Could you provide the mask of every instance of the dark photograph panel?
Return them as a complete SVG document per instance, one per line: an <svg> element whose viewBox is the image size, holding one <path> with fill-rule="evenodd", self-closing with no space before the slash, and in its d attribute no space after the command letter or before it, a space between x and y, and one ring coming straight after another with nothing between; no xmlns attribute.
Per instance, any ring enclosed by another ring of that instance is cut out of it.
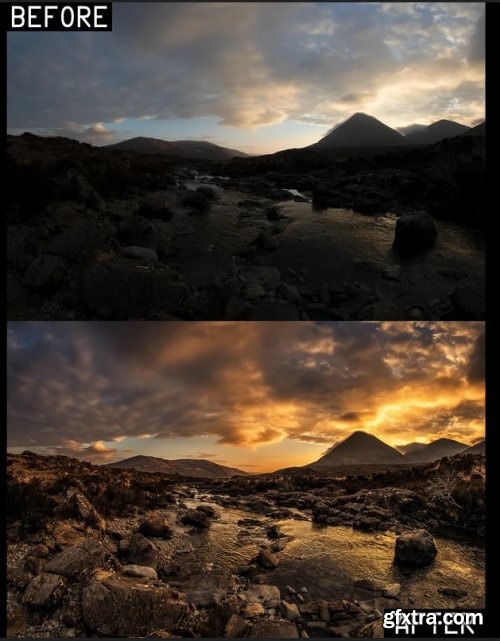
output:
<svg viewBox="0 0 500 641"><path fill-rule="evenodd" d="M8 73L8 317L12 320L440 320L484 320L484 138L484 5L480 3L120 3L113 5L113 32L59 33L10 32L7 37Z"/></svg>
<svg viewBox="0 0 500 641"><path fill-rule="evenodd" d="M474 611L485 607L485 550L484 322L331 322L93 322L12 322L8 324L7 611L8 637L346 638L383 637L385 614L389 608Z"/></svg>

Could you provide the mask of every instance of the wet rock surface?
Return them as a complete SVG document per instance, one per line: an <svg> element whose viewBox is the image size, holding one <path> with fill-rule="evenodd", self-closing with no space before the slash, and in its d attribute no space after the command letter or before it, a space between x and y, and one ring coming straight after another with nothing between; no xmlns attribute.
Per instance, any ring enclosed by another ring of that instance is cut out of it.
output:
<svg viewBox="0 0 500 641"><path fill-rule="evenodd" d="M9 319L129 319L242 320L401 320L414 318L447 320L484 318L484 207L481 148L475 140L438 145L419 155L337 161L333 158L276 155L259 159L236 159L227 163L176 162L160 156L105 150L67 140L9 136L8 279ZM273 278L252 277L253 270L274 270ZM30 182L39 188L29 195ZM67 160L65 168L60 165L62 153ZM474 291L472 300L462 292Z"/></svg>
<svg viewBox="0 0 500 641"><path fill-rule="evenodd" d="M32 501L32 509L8 513L8 623L10 636L45 638L112 636L297 638L320 637L380 637L381 613L386 607L434 607L441 603L481 608L478 580L464 579L473 569L470 563L458 577L446 570L447 558L456 570L459 566L443 539L422 530L421 520L437 529L457 516L465 518L463 511L450 512L448 506L432 503L423 488L441 471L475 479L478 504L480 500L479 476L484 470L483 456L442 460L440 471L434 464L420 466L421 474L398 469L360 476L354 472L335 479L327 475L180 480L163 475L99 467L61 457L39 457L30 454L8 456L9 491ZM359 515L375 520L373 528L357 529ZM430 566L407 565L407 560L429 560L437 548ZM469 526L478 518L477 512L468 514ZM109 500L105 489L113 487L115 492ZM381 574L372 579L373 567Z"/></svg>

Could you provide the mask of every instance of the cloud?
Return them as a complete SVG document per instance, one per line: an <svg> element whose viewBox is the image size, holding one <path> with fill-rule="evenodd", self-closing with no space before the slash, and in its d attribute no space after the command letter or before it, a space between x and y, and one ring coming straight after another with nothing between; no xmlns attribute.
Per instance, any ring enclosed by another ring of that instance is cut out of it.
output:
<svg viewBox="0 0 500 641"><path fill-rule="evenodd" d="M367 111L395 126L453 116L469 123L484 115L484 12L481 3L328 3L123 3L114 5L113 33L8 33L8 128L64 130L63 122L72 122L80 138L97 144L113 133L102 131L102 123L119 122L125 118L168 120L174 118L216 117L222 126L255 129L288 120L334 125L358 110Z"/></svg>
<svg viewBox="0 0 500 641"><path fill-rule="evenodd" d="M283 442L330 444L357 429L367 430L394 444L446 436L468 442L484 433L484 385L481 378L481 339L484 323L371 322L295 323L74 322L12 323L8 332L8 447L64 448L77 456L103 462L124 455L120 444L140 437L168 443L170 439L211 437L217 448L197 455L211 459L227 446L253 449Z"/></svg>

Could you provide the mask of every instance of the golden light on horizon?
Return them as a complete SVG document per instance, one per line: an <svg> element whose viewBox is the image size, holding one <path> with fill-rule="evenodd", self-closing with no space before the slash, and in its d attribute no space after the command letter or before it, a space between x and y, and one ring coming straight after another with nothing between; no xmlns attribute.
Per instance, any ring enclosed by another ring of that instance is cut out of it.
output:
<svg viewBox="0 0 500 641"><path fill-rule="evenodd" d="M170 458L197 457L200 452L216 462L250 471L265 471L314 462L328 448L358 430L369 432L392 446L431 441L441 437L452 438L471 445L484 436L484 324L480 322L367 322L359 323L265 322L213 323L137 322L131 327L124 323L11 324L9 334L9 417L8 430L9 448L40 448L103 463L138 454Z"/></svg>

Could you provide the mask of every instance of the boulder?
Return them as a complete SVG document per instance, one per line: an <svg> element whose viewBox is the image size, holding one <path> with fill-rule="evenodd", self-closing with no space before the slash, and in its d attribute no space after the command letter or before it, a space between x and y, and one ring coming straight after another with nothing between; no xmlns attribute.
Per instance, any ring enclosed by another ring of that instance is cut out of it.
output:
<svg viewBox="0 0 500 641"><path fill-rule="evenodd" d="M419 530L399 535L396 540L395 553L394 562L399 565L420 566L428 565L433 562L437 552L432 535L427 530Z"/></svg>
<svg viewBox="0 0 500 641"><path fill-rule="evenodd" d="M186 513L183 516L181 520L183 524L193 526L199 529L206 529L210 527L210 520L208 516L205 512L195 509L188 509Z"/></svg>
<svg viewBox="0 0 500 641"><path fill-rule="evenodd" d="M188 614L188 606L178 593L167 586L146 584L138 579L118 576L99 582L95 582L84 588L82 594L82 612L84 622L91 632L99 636L118 637L140 637L150 635L154 630L165 629L172 631L182 615Z"/></svg>
<svg viewBox="0 0 500 641"><path fill-rule="evenodd" d="M163 220L169 220L172 216L172 212L163 198L159 197L151 196L141 204L138 214L144 217Z"/></svg>
<svg viewBox="0 0 500 641"><path fill-rule="evenodd" d="M291 539L291 537L284 536L277 539L271 544L270 548L272 552L279 552L283 550L287 546Z"/></svg>
<svg viewBox="0 0 500 641"><path fill-rule="evenodd" d="M134 564L130 564L122 567L122 573L127 576L137 577L142 578L147 578L157 580L158 576L156 570L148 566L142 566Z"/></svg>
<svg viewBox="0 0 500 641"><path fill-rule="evenodd" d="M262 603L263 605L271 607L271 604L278 606L281 599L280 590L275 586L260 584L254 584L256 585L251 585L244 591L242 593L245 597L248 603Z"/></svg>
<svg viewBox="0 0 500 641"><path fill-rule="evenodd" d="M56 289L61 283L66 272L66 264L60 257L44 254L31 261L24 274L22 284L29 289L36 290L43 290L47 291Z"/></svg>
<svg viewBox="0 0 500 641"><path fill-rule="evenodd" d="M277 556L268 549L266 548L260 550L258 554L257 560L260 565L265 568L270 569L276 568L279 564L279 560Z"/></svg>
<svg viewBox="0 0 500 641"><path fill-rule="evenodd" d="M234 613L230 618L226 625L224 633L224 637L229 638L240 638L246 636L246 633L249 627L249 622L245 621L242 617Z"/></svg>
<svg viewBox="0 0 500 641"><path fill-rule="evenodd" d="M265 614L265 610L261 603L250 603L246 605L242 615L246 618L250 618L258 616L261 616Z"/></svg>
<svg viewBox="0 0 500 641"><path fill-rule="evenodd" d="M97 511L84 495L76 491L72 496L73 501L78 517L82 519L88 525L102 531L106 530L106 523L104 519Z"/></svg>
<svg viewBox="0 0 500 641"><path fill-rule="evenodd" d="M158 233L154 225L142 215L134 215L120 222L118 235L121 241L123 241L126 245L144 247L156 250L158 242Z"/></svg>
<svg viewBox="0 0 500 641"><path fill-rule="evenodd" d="M401 214L396 223L394 245L399 249L411 249L409 250L423 249L433 245L437 236L437 230L434 223L434 220L431 215L424 211Z"/></svg>
<svg viewBox="0 0 500 641"><path fill-rule="evenodd" d="M85 536L67 523L62 522L54 526L53 535L56 545L61 549L71 546L78 546L85 542Z"/></svg>
<svg viewBox="0 0 500 641"><path fill-rule="evenodd" d="M293 621L302 617L296 604L292 603L282 600L280 604L280 609L284 617L288 620Z"/></svg>
<svg viewBox="0 0 500 641"><path fill-rule="evenodd" d="M198 607L211 607L222 602L229 592L235 588L237 584L237 580L230 570L223 568L214 567L211 571L198 571L193 575L192 580L183 584L183 590L186 594L187 601L194 603Z"/></svg>
<svg viewBox="0 0 500 641"><path fill-rule="evenodd" d="M81 545L68 547L61 552L46 563L45 568L46 572L57 574L69 578L79 578L83 575L87 574L97 568L108 569L117 567L118 563L116 559L106 548L101 542L93 539L87 539Z"/></svg>
<svg viewBox="0 0 500 641"><path fill-rule="evenodd" d="M152 536L151 537L167 539L171 538L172 534L172 530L168 524L164 519L149 519L140 523L138 529L138 533L139 533L146 537Z"/></svg>
<svg viewBox="0 0 500 641"><path fill-rule="evenodd" d="M216 512L214 508L212 506L208 505L200 505L196 507L196 510L200 511L206 514L207 516L212 518L216 516Z"/></svg>
<svg viewBox="0 0 500 641"><path fill-rule="evenodd" d="M157 547L147 538L140 533L136 533L131 538L129 542L128 558L130 563L132 564L151 567L156 570L157 566L159 553Z"/></svg>
<svg viewBox="0 0 500 641"><path fill-rule="evenodd" d="M158 261L158 256L156 252L152 249L146 247L134 246L127 246L122 249L122 255L126 257L141 260L148 260L154 262Z"/></svg>
<svg viewBox="0 0 500 641"><path fill-rule="evenodd" d="M53 607L59 604L66 591L67 584L66 579L56 574L47 573L43 572L31 580L23 596L23 600L24 604L32 608L48 608Z"/></svg>
<svg viewBox="0 0 500 641"><path fill-rule="evenodd" d="M297 627L291 621L258 619L253 625L247 636L251 638L299 638Z"/></svg>

